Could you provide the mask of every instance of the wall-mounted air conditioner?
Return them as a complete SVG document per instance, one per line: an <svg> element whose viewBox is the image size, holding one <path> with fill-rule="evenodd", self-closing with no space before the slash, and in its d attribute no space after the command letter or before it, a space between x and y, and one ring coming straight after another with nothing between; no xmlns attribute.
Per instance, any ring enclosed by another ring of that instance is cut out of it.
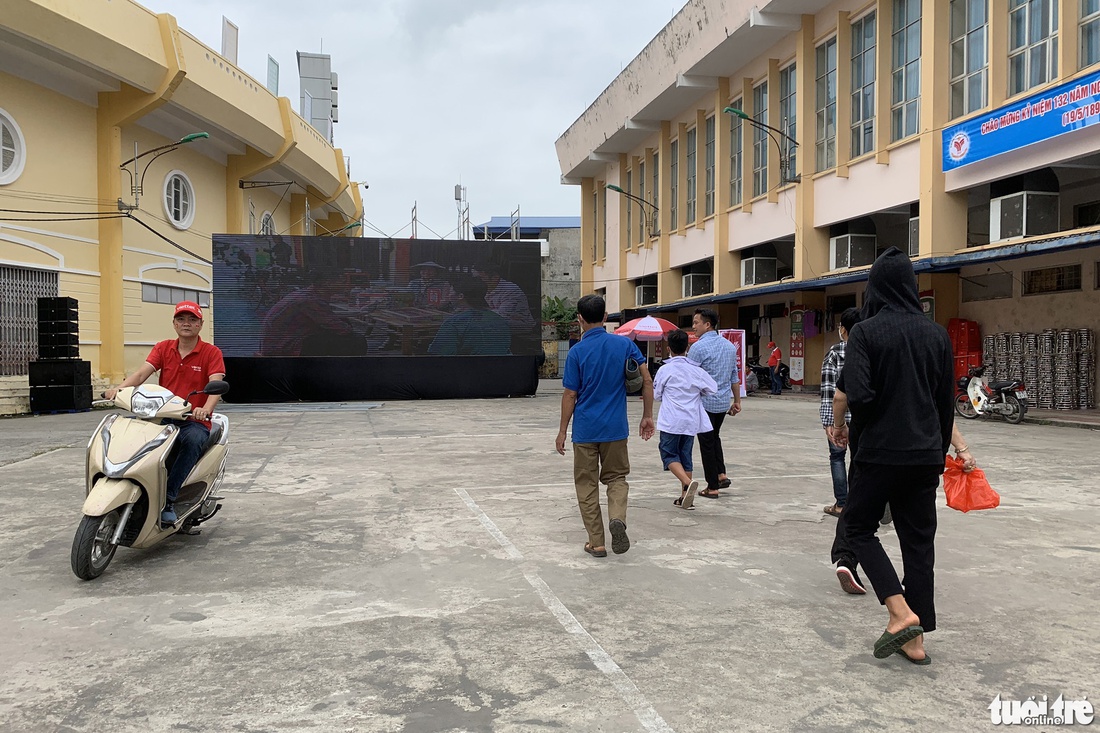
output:
<svg viewBox="0 0 1100 733"><path fill-rule="evenodd" d="M658 298L657 285L638 285L635 289L635 306L643 306L656 304Z"/></svg>
<svg viewBox="0 0 1100 733"><path fill-rule="evenodd" d="M913 217L909 219L909 257L915 259L919 257L919 217Z"/></svg>
<svg viewBox="0 0 1100 733"><path fill-rule="evenodd" d="M873 264L876 256L876 236L872 234L848 234L830 238L830 262L832 270L869 265Z"/></svg>
<svg viewBox="0 0 1100 733"><path fill-rule="evenodd" d="M1058 193L1030 191L1023 191L990 200L990 242L1013 238L1052 233L1058 230Z"/></svg>
<svg viewBox="0 0 1100 733"><path fill-rule="evenodd" d="M761 257L745 258L741 262L741 286L757 285L770 282L778 281L777 268L777 258Z"/></svg>
<svg viewBox="0 0 1100 733"><path fill-rule="evenodd" d="M712 275L704 273L694 273L682 275L682 298L689 298L708 294L712 292Z"/></svg>

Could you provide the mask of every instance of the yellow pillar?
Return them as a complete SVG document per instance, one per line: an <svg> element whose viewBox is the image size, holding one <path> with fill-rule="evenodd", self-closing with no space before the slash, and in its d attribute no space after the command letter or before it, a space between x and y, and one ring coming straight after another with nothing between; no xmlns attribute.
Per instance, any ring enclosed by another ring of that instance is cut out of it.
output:
<svg viewBox="0 0 1100 733"><path fill-rule="evenodd" d="M923 258L950 253L965 246L968 222L968 198L966 192L950 193L945 192L945 178L942 167L942 130L950 120L950 54L941 51L949 47L950 37L950 10L948 6L932 0L923 2L921 60L919 256Z"/></svg>
<svg viewBox="0 0 1100 733"><path fill-rule="evenodd" d="M1004 102L1008 94L1008 59L1009 45L1008 34L1009 18L1007 9L1002 7L988 15L989 45L989 50L986 56L989 64L989 77L988 100L991 107L996 108ZM994 8L998 5L997 0L993 0Z"/></svg>
<svg viewBox="0 0 1100 733"><path fill-rule="evenodd" d="M664 120L661 124L659 151L659 184L660 188L659 207L660 235L658 239L658 271L657 275L658 293L658 302L664 304L680 299L681 292L676 274L670 270L670 224L671 220L669 206L671 195L670 165L671 161L671 123ZM683 218L681 209L679 218Z"/></svg>
<svg viewBox="0 0 1100 733"><path fill-rule="evenodd" d="M754 192L753 174L754 168L754 139L753 126L747 122L743 121L742 126L742 212L751 214L752 208L752 201L755 197ZM753 79L745 76L742 80L742 111L751 118L756 115Z"/></svg>
<svg viewBox="0 0 1100 733"><path fill-rule="evenodd" d="M1079 28L1079 20L1080 0L1058 0L1059 6L1058 10L1059 28L1058 59L1059 66L1055 75L1055 79L1065 79L1078 72Z"/></svg>
<svg viewBox="0 0 1100 733"><path fill-rule="evenodd" d="M729 230L730 184L731 166L730 161L731 143L729 130L730 115L721 111L730 104L730 80L723 76L719 80L715 98L715 210L713 276L713 289L716 294L731 292L739 287L739 277L740 255L729 251Z"/></svg>
<svg viewBox="0 0 1100 733"><path fill-rule="evenodd" d="M226 233L243 233L245 212L244 200L245 195L239 184L251 178L281 162L291 150L296 147L295 128L290 100L284 97L278 99L284 134L284 141L279 150L272 156L267 156L252 148L247 148L245 154L227 156L226 175Z"/></svg>
<svg viewBox="0 0 1100 733"><path fill-rule="evenodd" d="M779 100L779 60L773 58L768 60L768 110L766 123L776 129L782 129L782 122L780 118ZM780 150L770 138L768 142L767 201L771 203L778 203L778 188L780 184Z"/></svg>
<svg viewBox="0 0 1100 733"><path fill-rule="evenodd" d="M581 198L581 260L582 264L580 289L581 295L593 293L594 289L595 236L594 230L595 222L595 213L593 209L593 192L595 183L593 178L583 178L580 186Z"/></svg>
<svg viewBox="0 0 1100 733"><path fill-rule="evenodd" d="M168 101L186 74L186 65L180 49L178 25L172 15L160 14L158 20L165 57L166 74L158 88L152 93L146 93L124 84L117 92L99 92L96 115L97 135L97 176L98 198L112 202L122 200L121 172L118 165L124 160L121 148L122 128L147 115ZM125 377L125 328L123 298L123 219L101 219L98 224L100 287L100 375L116 384ZM142 161L138 161L139 177ZM132 200L127 191L127 203Z"/></svg>
<svg viewBox="0 0 1100 733"><path fill-rule="evenodd" d="M801 182L796 185L795 206L794 278L800 281L823 275L828 269L828 232L814 227L814 216L813 177L804 173ZM800 155L802 171L814 170L813 160L816 143L816 124L809 122L815 119L816 106L815 97L809 90L816 88L815 67L816 48L814 42L815 24L813 15L803 15L801 29L797 37L796 59L799 90L797 98L798 118L803 121L797 128L796 133L800 151L805 151Z"/></svg>

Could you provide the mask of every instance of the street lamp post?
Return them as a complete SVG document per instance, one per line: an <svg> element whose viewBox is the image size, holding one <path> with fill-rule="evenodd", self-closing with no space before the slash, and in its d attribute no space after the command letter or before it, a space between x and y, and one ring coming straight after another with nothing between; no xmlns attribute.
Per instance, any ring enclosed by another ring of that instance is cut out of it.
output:
<svg viewBox="0 0 1100 733"><path fill-rule="evenodd" d="M736 116L756 127L764 130L775 143L780 155L780 177L782 183L798 183L801 179L800 175L792 175L790 168L790 149L798 146L797 142L785 132L753 118L740 109L727 106L722 112ZM782 146L773 133L781 135L788 143L788 149L786 153Z"/></svg>
<svg viewBox="0 0 1100 733"><path fill-rule="evenodd" d="M631 200L638 202L640 205L652 207L652 214L646 220L649 230L647 233L651 239L656 226L656 221L658 214L658 208L655 204L628 192L616 185L612 184L606 184L605 188L620 194Z"/></svg>
<svg viewBox="0 0 1100 733"><path fill-rule="evenodd" d="M187 135L175 142L153 148L143 153L138 154L138 145L135 140L135 153L134 157L120 164L119 168L129 174L131 178L131 193L134 198L134 204L130 205L123 202L120 197L118 201L118 207L120 211L132 211L138 208L143 190L144 177L152 163L157 158L173 151L181 145L190 143L196 140L209 138L209 132L196 132ZM139 176L137 160L153 153L157 154L144 167ZM133 171L126 167L133 162Z"/></svg>

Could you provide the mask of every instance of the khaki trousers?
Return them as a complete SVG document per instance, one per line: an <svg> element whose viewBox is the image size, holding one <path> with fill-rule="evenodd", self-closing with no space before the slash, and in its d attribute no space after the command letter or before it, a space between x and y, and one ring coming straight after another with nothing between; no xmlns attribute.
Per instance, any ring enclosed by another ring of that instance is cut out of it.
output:
<svg viewBox="0 0 1100 733"><path fill-rule="evenodd" d="M574 476L576 492L581 516L588 534L590 544L594 547L605 546L604 527L599 498L599 483L607 485L607 499L609 519L621 519L625 524L629 486L626 480L629 470L627 439L618 441L597 443L574 443Z"/></svg>

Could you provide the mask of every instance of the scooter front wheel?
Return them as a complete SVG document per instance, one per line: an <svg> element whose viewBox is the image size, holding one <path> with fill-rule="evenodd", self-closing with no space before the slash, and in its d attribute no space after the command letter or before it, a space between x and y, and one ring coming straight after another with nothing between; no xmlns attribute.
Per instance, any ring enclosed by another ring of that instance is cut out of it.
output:
<svg viewBox="0 0 1100 733"><path fill-rule="evenodd" d="M74 574L83 580L89 580L97 578L105 571L112 559L117 547L112 540L117 529L120 516L117 509L105 515L83 517L75 535L71 553L71 564Z"/></svg>
<svg viewBox="0 0 1100 733"><path fill-rule="evenodd" d="M966 419L974 419L979 416L967 393L960 393L956 396L955 403L955 410L958 415Z"/></svg>

